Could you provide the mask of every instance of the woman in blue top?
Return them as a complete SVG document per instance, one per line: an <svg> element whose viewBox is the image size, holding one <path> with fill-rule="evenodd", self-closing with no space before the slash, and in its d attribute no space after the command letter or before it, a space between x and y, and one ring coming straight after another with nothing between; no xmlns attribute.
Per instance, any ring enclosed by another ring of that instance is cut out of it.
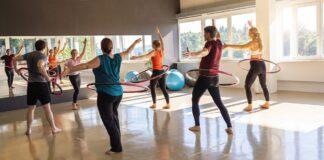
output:
<svg viewBox="0 0 324 160"><path fill-rule="evenodd" d="M101 42L101 49L103 54L86 63L64 69L63 76L67 75L71 73L83 70L92 69L94 74L96 83L120 83L120 69L122 60L126 58L131 52L137 44L141 42L141 39L137 39L127 50L121 53L117 54L113 54L113 43L109 38L104 38ZM106 154L109 154L122 152L121 136L117 110L120 103L122 99L123 91L122 87L119 85L96 85L98 95L97 96L97 104L100 115L104 125L110 137L110 141L111 149L106 152Z"/></svg>

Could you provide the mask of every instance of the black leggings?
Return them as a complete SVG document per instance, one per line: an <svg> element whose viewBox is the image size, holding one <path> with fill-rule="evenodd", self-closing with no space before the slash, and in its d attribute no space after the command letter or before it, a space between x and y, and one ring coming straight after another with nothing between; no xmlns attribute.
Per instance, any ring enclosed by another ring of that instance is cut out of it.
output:
<svg viewBox="0 0 324 160"><path fill-rule="evenodd" d="M162 91L164 96L167 103L169 104L169 97L168 93L166 89L166 77L164 74L162 77L158 78L155 79L150 81L150 86L152 99L154 104L156 103L156 91L155 91L157 83L159 83L159 86ZM160 75L161 74L165 72L164 70L153 70L153 73L151 77L155 77Z"/></svg>
<svg viewBox="0 0 324 160"><path fill-rule="evenodd" d="M8 80L7 78L8 87L11 88L13 83L14 77L14 70L10 68L5 67L5 72L7 76Z"/></svg>
<svg viewBox="0 0 324 160"><path fill-rule="evenodd" d="M57 68L58 73L56 73L60 75L59 76L60 81L62 81L62 75L61 77L62 71L61 65L58 65Z"/></svg>
<svg viewBox="0 0 324 160"><path fill-rule="evenodd" d="M262 61L251 61L250 64L251 67L247 75L245 82L245 88L246 94L248 101L249 104L252 104L252 94L251 87L257 77L259 77L259 81L261 85L266 101L269 101L269 94L266 83L266 67L264 62Z"/></svg>
<svg viewBox="0 0 324 160"><path fill-rule="evenodd" d="M110 142L111 148L110 150L114 152L122 152L121 136L118 115L118 107L122 99L122 96L112 96L105 93L99 92L98 91L97 103L98 109L103 123L110 137Z"/></svg>
<svg viewBox="0 0 324 160"><path fill-rule="evenodd" d="M48 73L51 77L52 76L59 74L59 72L58 67L54 68L50 68L48 71ZM55 83L52 82L51 85L52 83L52 88L55 89Z"/></svg>
<svg viewBox="0 0 324 160"><path fill-rule="evenodd" d="M73 99L73 103L77 103L78 95L79 95L79 91L81 83L81 81L80 74L76 74L78 75L70 75L69 78L72 85L74 89Z"/></svg>
<svg viewBox="0 0 324 160"><path fill-rule="evenodd" d="M200 122L199 118L200 116L199 101L201 97L207 89L212 97L215 104L216 104L220 111L222 116L226 123L228 128L232 128L230 117L227 110L222 101L218 85L219 80L219 76L213 77L200 76L197 81L194 87L192 95L192 110L195 121L195 126L200 126Z"/></svg>

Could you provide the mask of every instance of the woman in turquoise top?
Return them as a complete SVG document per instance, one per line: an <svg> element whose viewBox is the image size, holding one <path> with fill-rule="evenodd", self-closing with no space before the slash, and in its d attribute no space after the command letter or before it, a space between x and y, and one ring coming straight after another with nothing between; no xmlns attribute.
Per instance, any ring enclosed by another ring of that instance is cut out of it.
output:
<svg viewBox="0 0 324 160"><path fill-rule="evenodd" d="M94 74L96 83L116 83L120 82L120 69L122 60L126 58L131 52L137 44L141 42L141 39L137 39L127 50L121 53L117 54L113 54L113 43L109 38L104 38L101 42L101 49L103 54L86 63L85 63L65 69L63 73L64 76L69 74L75 72L83 70L92 69ZM98 95L97 98L97 104L100 115L104 125L110 137L110 141L111 149L105 152L107 154L118 153L122 152L121 136L119 123L118 116L118 107L122 99L123 91L122 87L119 85L96 85Z"/></svg>

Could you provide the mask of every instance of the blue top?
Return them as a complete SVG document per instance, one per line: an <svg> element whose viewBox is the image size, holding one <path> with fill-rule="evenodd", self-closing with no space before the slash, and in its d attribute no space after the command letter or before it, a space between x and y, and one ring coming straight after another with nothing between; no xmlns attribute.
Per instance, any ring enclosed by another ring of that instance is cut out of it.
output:
<svg viewBox="0 0 324 160"><path fill-rule="evenodd" d="M93 69L93 72L95 76L95 83L112 83L112 84L116 83L120 83L120 70L122 59L120 54L115 54L113 59L108 56L109 55L104 54L99 56L98 57L100 61L100 66L97 68ZM123 88L119 85L96 85L97 92L102 92L112 96L121 96L123 93Z"/></svg>

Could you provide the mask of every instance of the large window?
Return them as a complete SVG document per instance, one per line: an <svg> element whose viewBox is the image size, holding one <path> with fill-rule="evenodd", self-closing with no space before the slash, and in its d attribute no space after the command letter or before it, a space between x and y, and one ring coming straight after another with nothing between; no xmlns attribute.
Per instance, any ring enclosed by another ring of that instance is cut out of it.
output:
<svg viewBox="0 0 324 160"><path fill-rule="evenodd" d="M152 39L151 35L127 35L123 36L117 35L111 35L109 36L94 36L94 45L96 54L98 55L102 54L102 52L100 46L101 40L106 37L111 39L113 41L114 47L113 45L114 51L114 53L119 53L128 49L129 46L136 40L140 38L142 38L142 42L136 45L134 49L128 58L131 56L137 56L145 54L152 50L152 46L151 44Z"/></svg>
<svg viewBox="0 0 324 160"><path fill-rule="evenodd" d="M231 43L236 44L244 44L250 41L250 39L248 35L249 26L247 26L247 21L252 20L250 21L255 22L256 20L256 18L255 13L251 13L249 14L244 14L232 16L232 38ZM249 54L251 52L247 50L234 50L233 53L233 57L236 58L243 58Z"/></svg>
<svg viewBox="0 0 324 160"><path fill-rule="evenodd" d="M58 47L58 41L61 41L61 50L66 42L67 45L63 53L58 56L58 60L62 61L66 59L71 58L71 50L74 49L78 50L79 53L82 52L83 46L84 48L83 42L86 37L87 39L87 48L85 56L84 55L83 60L89 60L102 53L100 44L102 39L106 37L111 39L113 42L114 53L119 53L126 50L137 38L142 38L142 42L136 46L130 56L136 56L145 54L152 50L152 35L113 35L107 36L104 35L100 36L59 36L55 37L51 36L47 37L42 36L32 37L24 37L26 36L18 37L6 37L0 38L0 56L5 54L6 46L6 42L9 42L10 48L13 53L17 53L20 47L24 44L24 48L22 54L30 52L35 50L35 44L36 40L45 40L48 44L49 49L53 49L54 47Z"/></svg>
<svg viewBox="0 0 324 160"><path fill-rule="evenodd" d="M300 56L315 56L317 53L317 6L313 5L314 6L299 7L297 10L297 28L298 54Z"/></svg>
<svg viewBox="0 0 324 160"><path fill-rule="evenodd" d="M187 52L187 50L192 51L197 51L201 50L203 46L201 21L199 20L194 20L196 21L184 22L180 22L179 26L180 40L180 58L183 59L184 59L182 56L183 53Z"/></svg>
<svg viewBox="0 0 324 160"><path fill-rule="evenodd" d="M215 25L217 29L221 36L221 39L223 43L229 43L230 41L229 42L228 25L228 18L216 18L215 20L214 18ZM222 56L225 57L223 58L229 57L229 53L228 49L224 49L223 52ZM209 26L214 24L212 24L212 19L207 19L205 23L205 26Z"/></svg>
<svg viewBox="0 0 324 160"><path fill-rule="evenodd" d="M5 39L0 39L0 57L6 54L6 52L5 54L6 50Z"/></svg>
<svg viewBox="0 0 324 160"><path fill-rule="evenodd" d="M297 59L322 58L321 53L323 53L324 43L319 40L323 40L324 34L319 34L323 32L324 28L324 24L320 24L324 22L323 9L324 5L316 2L310 4L309 1L299 0L300 1L288 2L278 2L278 12L277 17L281 19L279 27L281 27L281 36L278 36L278 39L281 44L279 47L281 57L288 59Z"/></svg>
<svg viewBox="0 0 324 160"><path fill-rule="evenodd" d="M244 44L249 42L250 40L248 33L249 28L247 25L247 21L252 21L255 25L256 21L256 16L252 9L248 9L248 10L233 12L224 13L213 15L207 17L203 16L199 20L195 20L185 19L179 21L180 51L180 60L185 60L182 58L182 54L187 51L187 47L191 51L197 51L202 49L204 41L203 40L203 28L207 26L213 25L212 23L212 19L214 20L216 28L217 28L220 34L221 42L229 44ZM250 50L244 50L224 49L222 55L223 58L230 59L241 59L245 57L250 54ZM202 22L204 22L204 27Z"/></svg>
<svg viewBox="0 0 324 160"><path fill-rule="evenodd" d="M24 43L25 51L24 49L25 53L33 52L35 50L35 46L36 38L31 38L33 39L24 39Z"/></svg>
<svg viewBox="0 0 324 160"><path fill-rule="evenodd" d="M10 42L10 48L12 52L13 53L17 53L18 52L20 47L22 46L24 42L23 39L14 38L10 38L9 44Z"/></svg>
<svg viewBox="0 0 324 160"><path fill-rule="evenodd" d="M144 36L144 44L145 52L147 53L151 51L152 49L152 37L150 36L146 36L148 35Z"/></svg>
<svg viewBox="0 0 324 160"><path fill-rule="evenodd" d="M144 38L141 36L123 36L123 50L127 50L129 46L131 46L135 40L139 39L140 38ZM133 56L137 56L142 55L144 50L143 45L143 41L141 42L135 46L135 47L131 54Z"/></svg>
<svg viewBox="0 0 324 160"><path fill-rule="evenodd" d="M291 40L291 29L290 25L292 24L292 9L289 7L283 9L283 18L282 22L283 34L282 33L283 45L282 49L283 53L283 56L288 57L286 56L290 56Z"/></svg>

